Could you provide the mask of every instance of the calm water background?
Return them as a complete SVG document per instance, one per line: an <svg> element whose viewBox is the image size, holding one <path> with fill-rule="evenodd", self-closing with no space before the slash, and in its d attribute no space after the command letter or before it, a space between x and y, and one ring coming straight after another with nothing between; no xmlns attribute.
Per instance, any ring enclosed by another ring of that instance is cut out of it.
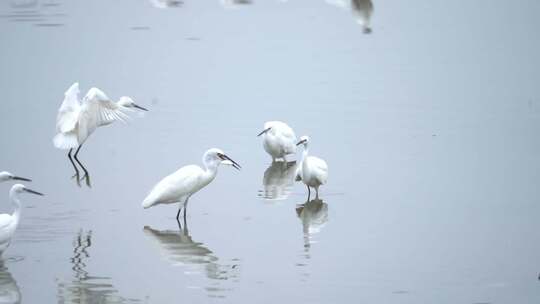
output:
<svg viewBox="0 0 540 304"><path fill-rule="evenodd" d="M47 193L45 198L25 196L22 222L0 270L0 295L25 303L206 303L537 303L540 299L540 203L540 85L539 1L375 1L371 35L363 34L352 13L320 1L260 1L230 9L215 1L186 1L177 7L162 10L145 1L5 1L0 1L0 111L1 169L33 178L32 188ZM79 155L92 172L93 189L78 188L70 177L73 172L64 152L52 147L56 114L65 90L76 80L84 91L96 85L114 99L127 94L152 111L125 126L120 124L97 130ZM312 139L311 152L327 160L330 170L329 182L321 191L322 202L311 203L302 211L296 207L306 201L305 188L297 183L278 200L265 200L263 177L271 162L256 135L266 120L286 120L299 135L308 134ZM241 172L222 167L214 183L191 199L187 227L177 228L174 205L143 210L139 204L155 183L184 164L199 163L203 151L213 146L221 148L245 167ZM1 211L10 211L7 183L2 185Z"/></svg>

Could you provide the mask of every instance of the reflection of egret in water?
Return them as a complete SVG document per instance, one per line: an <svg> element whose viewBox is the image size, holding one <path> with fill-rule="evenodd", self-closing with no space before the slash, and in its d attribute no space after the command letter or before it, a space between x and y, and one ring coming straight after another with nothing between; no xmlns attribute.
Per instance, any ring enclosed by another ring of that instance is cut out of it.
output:
<svg viewBox="0 0 540 304"><path fill-rule="evenodd" d="M150 2L154 7L162 9L175 7L179 7L184 4L184 2L179 0L150 0Z"/></svg>
<svg viewBox="0 0 540 304"><path fill-rule="evenodd" d="M291 192L296 171L296 162L272 162L270 166L265 170L263 178L263 189L259 195L268 200L286 200Z"/></svg>
<svg viewBox="0 0 540 304"><path fill-rule="evenodd" d="M0 303L12 304L17 303L21 303L21 294L18 286L15 280L11 274L5 266L3 261L0 260Z"/></svg>
<svg viewBox="0 0 540 304"><path fill-rule="evenodd" d="M302 278L301 280L305 282L310 275L306 267L308 261L311 257L310 252L311 244L315 243L314 236L320 232L328 220L328 205L319 199L314 199L303 204L297 205L296 209L297 217L301 220L303 229L304 249L301 255L302 261L297 263L296 266L302 267Z"/></svg>
<svg viewBox="0 0 540 304"><path fill-rule="evenodd" d="M224 297L223 292L232 289L221 286L228 280L238 281L238 259L233 259L230 264L220 264L217 256L202 243L194 241L189 233L185 218L183 228L179 221L178 226L179 230L157 230L145 225L143 230L145 234L157 244L163 257L172 263L173 266L183 266L185 274L196 275L200 274L202 269L205 276L211 280L209 286L204 287L210 297Z"/></svg>
<svg viewBox="0 0 540 304"><path fill-rule="evenodd" d="M353 12L356 17L357 22L362 26L363 32L367 34L373 32L370 26L370 22L373 11L373 2L370 0L326 0L327 3L337 6L337 7L349 9Z"/></svg>
<svg viewBox="0 0 540 304"><path fill-rule="evenodd" d="M92 276L86 269L86 263L90 256L88 250L92 245L92 231L84 232L81 229L73 243L74 248L72 258L70 259L74 276L71 282L58 281L58 303L140 303L139 300L125 298L118 295L118 292L110 282L111 278L105 277Z"/></svg>
<svg viewBox="0 0 540 304"><path fill-rule="evenodd" d="M313 240L314 235L320 232L325 225L328 220L328 205L319 199L314 199L303 204L297 205L296 212L299 218L302 222L304 237L304 248L306 253L308 253L312 243L314 243Z"/></svg>
<svg viewBox="0 0 540 304"><path fill-rule="evenodd" d="M60 22L56 22L55 20L67 16L63 13L59 13L58 8L62 6L61 2L54 0L10 0L9 5L10 13L5 15L0 15L0 17L12 22L30 23L42 27L52 27L63 26L64 24Z"/></svg>

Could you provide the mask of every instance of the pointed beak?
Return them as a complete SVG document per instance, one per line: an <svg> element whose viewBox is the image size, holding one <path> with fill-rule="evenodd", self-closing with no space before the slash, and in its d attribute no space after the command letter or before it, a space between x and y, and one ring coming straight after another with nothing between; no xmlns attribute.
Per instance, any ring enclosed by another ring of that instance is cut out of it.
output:
<svg viewBox="0 0 540 304"><path fill-rule="evenodd" d="M147 111L149 110L145 108L136 104L133 104L133 108L134 107L143 111Z"/></svg>
<svg viewBox="0 0 540 304"><path fill-rule="evenodd" d="M259 133L257 136L260 136L264 134L270 130L272 128L270 127L266 129Z"/></svg>
<svg viewBox="0 0 540 304"><path fill-rule="evenodd" d="M32 181L31 179L15 176L12 177L13 180L17 180L30 182Z"/></svg>
<svg viewBox="0 0 540 304"><path fill-rule="evenodd" d="M240 170L241 168L241 166L236 162L226 155L224 154L219 154L219 156L224 162L222 163L232 165L235 169Z"/></svg>
<svg viewBox="0 0 540 304"><path fill-rule="evenodd" d="M41 196L43 196L45 195L41 193L27 188L24 188L24 191L30 193Z"/></svg>
<svg viewBox="0 0 540 304"><path fill-rule="evenodd" d="M298 146L305 143L307 141L305 139L300 141L296 144Z"/></svg>

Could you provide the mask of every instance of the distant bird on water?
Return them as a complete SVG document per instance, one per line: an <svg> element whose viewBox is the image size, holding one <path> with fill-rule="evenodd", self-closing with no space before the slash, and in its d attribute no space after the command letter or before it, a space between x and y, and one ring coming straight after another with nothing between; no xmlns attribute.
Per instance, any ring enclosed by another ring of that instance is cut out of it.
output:
<svg viewBox="0 0 540 304"><path fill-rule="evenodd" d="M9 196L11 201L15 208L13 214L0 214L0 254L6 250L9 246L12 238L18 226L20 218L21 210L21 204L19 198L19 194L26 192L38 195L43 195L43 194L27 188L21 184L16 184L10 189Z"/></svg>
<svg viewBox="0 0 540 304"><path fill-rule="evenodd" d="M21 177L13 175L12 173L6 171L2 171L1 173L0 171L0 182L3 182L11 180L15 180L26 181L30 182L32 180L30 179Z"/></svg>
<svg viewBox="0 0 540 304"><path fill-rule="evenodd" d="M307 186L308 190L308 200L310 195L310 187L315 188L316 192L316 198L318 198L318 191L319 187L327 182L328 172L328 167L325 161L317 157L309 155L309 144L310 138L307 136L302 136L297 144L297 145L301 145L305 148L302 154L302 159L298 167L297 179L301 178L302 182Z"/></svg>
<svg viewBox="0 0 540 304"><path fill-rule="evenodd" d="M186 216L188 200L192 195L212 182L216 176L219 164L230 165L239 170L241 166L229 157L221 150L213 147L205 152L202 159L205 168L194 165L185 166L168 176L164 178L157 184L153 188L143 202L142 207L146 209L159 204L168 204L179 203L179 209L176 218L178 221L181 210L184 209L184 220Z"/></svg>
<svg viewBox="0 0 540 304"><path fill-rule="evenodd" d="M296 153L296 136L294 132L286 123L279 121L269 121L264 124L264 130L257 135L259 136L263 136L263 146L265 150L272 158L274 162L280 158L286 163L286 155Z"/></svg>
<svg viewBox="0 0 540 304"><path fill-rule="evenodd" d="M71 156L72 151L76 148L74 158L85 173L82 179L86 179L87 186L91 186L88 172L79 160L77 156L83 144L94 131L99 127L108 125L116 121L120 121L125 122L129 117L125 114L133 108L145 111L148 110L138 105L129 97L121 97L118 102L111 101L104 92L97 88L91 88L81 101L78 96L80 92L78 83L74 83L65 93L65 97L61 106L58 111L56 127L58 133L53 140L54 146L59 149L69 149L68 157L75 170L77 181L79 181L79 172Z"/></svg>

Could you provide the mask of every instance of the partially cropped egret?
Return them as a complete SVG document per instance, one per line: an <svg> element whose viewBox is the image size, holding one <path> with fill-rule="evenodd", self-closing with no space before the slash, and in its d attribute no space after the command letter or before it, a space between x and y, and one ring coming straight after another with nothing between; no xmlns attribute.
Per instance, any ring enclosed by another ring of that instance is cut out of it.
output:
<svg viewBox="0 0 540 304"><path fill-rule="evenodd" d="M239 164L226 155L222 150L215 148L211 148L204 153L202 160L204 165L204 169L196 165L190 165L182 167L177 171L161 180L150 192L143 202L142 207L146 209L159 204L169 204L178 203L180 204L176 219L178 220L182 207L184 210L184 218L186 217L187 205L189 198L195 193L212 182L216 175L220 164L230 165L239 170L241 168Z"/></svg>
<svg viewBox="0 0 540 304"><path fill-rule="evenodd" d="M12 173L6 171L2 171L1 173L0 171L0 182L3 182L11 180L15 180L26 181L30 182L32 180L30 179L21 177L13 175Z"/></svg>
<svg viewBox="0 0 540 304"><path fill-rule="evenodd" d="M310 187L315 188L316 192L316 198L318 198L318 192L319 186L325 184L327 180L328 174L328 167L325 161L317 157L308 155L309 151L309 142L310 140L308 136L302 136L297 144L298 145L303 145L304 149L302 155L302 159L300 165L298 166L297 177L300 177L303 183L307 186L308 190L308 199L310 195Z"/></svg>
<svg viewBox="0 0 540 304"><path fill-rule="evenodd" d="M27 188L21 184L15 184L11 189L9 193L10 200L15 208L13 214L0 214L0 253L4 252L8 248L12 238L17 228L20 219L21 209L21 205L18 195L24 192L30 193L38 195L43 195L43 194Z"/></svg>
<svg viewBox="0 0 540 304"><path fill-rule="evenodd" d="M371 17L373 13L373 4L372 0L326 0L326 2L337 7L351 10L355 16L357 21L362 27L365 34L371 33L372 31L370 24Z"/></svg>
<svg viewBox="0 0 540 304"><path fill-rule="evenodd" d="M87 185L90 186L88 172L79 160L77 156L82 146L89 136L99 127L111 124L116 121L120 121L124 122L129 118L125 112L129 111L133 108L146 111L148 110L136 104L130 97L122 96L117 103L112 101L99 89L95 88L91 88L81 101L78 96L80 92L78 83L74 83L65 93L65 97L61 106L58 111L56 127L58 133L53 140L55 147L61 149L69 149L68 157L75 170L77 181L79 176L79 172L71 156L72 150L77 149L74 155L75 159L85 173L82 179L86 178Z"/></svg>
<svg viewBox="0 0 540 304"><path fill-rule="evenodd" d="M273 161L279 158L283 159L284 162L286 162L286 155L296 153L296 136L294 132L286 123L279 121L269 121L264 124L264 130L257 135L259 136L263 136L263 146L266 152L271 155Z"/></svg>

